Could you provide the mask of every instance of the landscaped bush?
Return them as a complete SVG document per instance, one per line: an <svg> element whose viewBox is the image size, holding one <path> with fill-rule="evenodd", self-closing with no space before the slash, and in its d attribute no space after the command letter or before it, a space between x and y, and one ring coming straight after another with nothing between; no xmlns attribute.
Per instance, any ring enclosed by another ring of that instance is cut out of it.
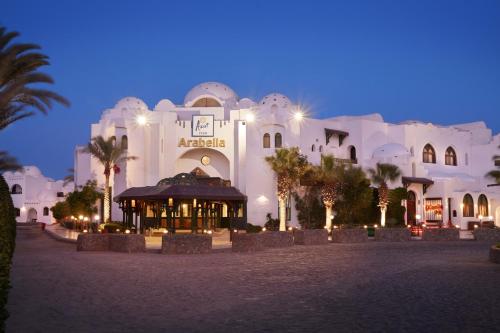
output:
<svg viewBox="0 0 500 333"><path fill-rule="evenodd" d="M122 225L118 223L107 223L100 226L100 227L103 233L117 233L117 231L115 230L119 229L118 233L120 233L124 231L123 225Z"/></svg>
<svg viewBox="0 0 500 333"><path fill-rule="evenodd" d="M269 214L266 214L266 219L265 228L270 231L279 231L279 223L280 225L279 219L273 219L271 213L267 213ZM288 225L287 224L286 229L288 229Z"/></svg>
<svg viewBox="0 0 500 333"><path fill-rule="evenodd" d="M5 322L8 317L8 312L6 307L8 296L8 291L10 287L9 277L13 254L15 247L16 227L15 212L9 188L3 177L0 174L0 331L4 332L5 326Z"/></svg>
<svg viewBox="0 0 500 333"><path fill-rule="evenodd" d="M257 226L247 222L246 227L246 232L249 233L258 233L262 231L262 227L261 226Z"/></svg>
<svg viewBox="0 0 500 333"><path fill-rule="evenodd" d="M295 193L294 194L295 207L297 211L297 218L299 223L303 229L321 229L325 226L326 212L320 197L320 190L319 186L307 186L305 193L302 197Z"/></svg>
<svg viewBox="0 0 500 333"><path fill-rule="evenodd" d="M406 208L401 205L402 200L407 200L408 192L405 188L399 187L389 191L389 202L386 217L387 221L386 222L388 227L403 227L405 222L405 218Z"/></svg>

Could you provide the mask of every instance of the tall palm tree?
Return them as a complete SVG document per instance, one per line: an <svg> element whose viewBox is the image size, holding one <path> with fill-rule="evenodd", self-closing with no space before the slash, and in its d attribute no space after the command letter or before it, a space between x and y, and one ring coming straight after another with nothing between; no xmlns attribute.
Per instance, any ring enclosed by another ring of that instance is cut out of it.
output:
<svg viewBox="0 0 500 333"><path fill-rule="evenodd" d="M53 101L69 107L69 102L63 97L52 91L32 86L34 85L44 84L54 84L53 79L48 75L38 71L40 67L49 65L48 57L36 51L41 48L36 44L12 43L15 38L19 36L18 32L12 31L8 32L5 27L0 27L0 131L15 121L28 117L34 114L35 109L45 114L53 107Z"/></svg>
<svg viewBox="0 0 500 333"><path fill-rule="evenodd" d="M375 168L369 168L368 170L372 183L378 186L379 204L380 209L381 213L381 226L385 227L386 214L388 203L389 203L388 188L387 181L394 181L401 176L401 171L396 165L384 163L377 163Z"/></svg>
<svg viewBox="0 0 500 333"><path fill-rule="evenodd" d="M105 140L101 135L93 138L84 149L84 152L86 152L99 161L104 167L105 182L104 195L104 207L103 218L106 223L110 222L111 217L110 196L109 183L112 169L115 173L115 174L119 172L118 164L125 161L138 159L134 156L127 156L127 149L120 145L116 145L114 137L111 137Z"/></svg>
<svg viewBox="0 0 500 333"><path fill-rule="evenodd" d="M494 155L492 159L497 167L497 170L493 170L489 171L486 175L486 177L491 178L495 180L496 184L500 184L500 155ZM500 149L500 146L497 147Z"/></svg>
<svg viewBox="0 0 500 333"><path fill-rule="evenodd" d="M337 163L333 155L322 155L320 165L314 167L314 176L315 180L321 187L321 197L326 210L326 221L325 225L328 230L331 230L331 218L333 211L333 207L334 205L340 190L340 175L345 167L344 163Z"/></svg>
<svg viewBox="0 0 500 333"><path fill-rule="evenodd" d="M279 231L286 231L286 202L289 198L291 192L298 184L300 179L305 173L309 165L306 156L300 153L298 147L294 147L290 148L285 148L277 149L274 155L265 157L265 159L277 176L277 193L279 204L279 216L280 224Z"/></svg>
<svg viewBox="0 0 500 333"><path fill-rule="evenodd" d="M75 169L73 168L68 168L67 170L68 174L64 177L63 182L63 186L65 186L69 184L70 183L75 182Z"/></svg>
<svg viewBox="0 0 500 333"><path fill-rule="evenodd" d="M22 168L18 163L16 158L11 156L5 151L0 151L0 175L5 172L8 171L18 171L22 169Z"/></svg>

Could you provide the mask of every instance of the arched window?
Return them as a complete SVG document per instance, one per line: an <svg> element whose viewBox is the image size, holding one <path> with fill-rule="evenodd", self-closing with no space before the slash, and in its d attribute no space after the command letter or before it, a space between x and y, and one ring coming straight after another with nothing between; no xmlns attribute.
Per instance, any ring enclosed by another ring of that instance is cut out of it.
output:
<svg viewBox="0 0 500 333"><path fill-rule="evenodd" d="M43 216L48 216L49 214L49 209L48 207L44 207L43 210Z"/></svg>
<svg viewBox="0 0 500 333"><path fill-rule="evenodd" d="M19 184L15 184L12 186L11 193L14 194L22 194L22 188Z"/></svg>
<svg viewBox="0 0 500 333"><path fill-rule="evenodd" d="M323 147L321 144L319 147L319 152L322 153L323 151Z"/></svg>
<svg viewBox="0 0 500 333"><path fill-rule="evenodd" d="M488 202L487 198L484 194L480 194L478 198L478 214L483 216L484 217L490 216L489 215Z"/></svg>
<svg viewBox="0 0 500 333"><path fill-rule="evenodd" d="M129 149L128 148L128 137L125 135L123 135L121 139L121 148L125 150Z"/></svg>
<svg viewBox="0 0 500 333"><path fill-rule="evenodd" d="M112 136L111 139L114 147L116 144L116 136Z"/></svg>
<svg viewBox="0 0 500 333"><path fill-rule="evenodd" d="M436 163L436 156L434 148L429 144L426 144L423 150L423 162L426 163Z"/></svg>
<svg viewBox="0 0 500 333"><path fill-rule="evenodd" d="M311 151L314 152L315 152L316 148L314 144L311 146Z"/></svg>
<svg viewBox="0 0 500 333"><path fill-rule="evenodd" d="M270 148L270 135L269 133L265 133L263 137L263 148Z"/></svg>
<svg viewBox="0 0 500 333"><path fill-rule="evenodd" d="M275 148L281 148L282 146L282 135L280 133L276 133L275 136Z"/></svg>
<svg viewBox="0 0 500 333"><path fill-rule="evenodd" d="M356 163L357 163L356 147L352 146L350 148L349 154L350 152L350 158L351 162Z"/></svg>
<svg viewBox="0 0 500 333"><path fill-rule="evenodd" d="M19 208L15 208L15 216L18 217L21 215L20 209Z"/></svg>
<svg viewBox="0 0 500 333"><path fill-rule="evenodd" d="M194 107L221 107L221 105L216 99L212 98L200 98L191 106Z"/></svg>
<svg viewBox="0 0 500 333"><path fill-rule="evenodd" d="M457 164L457 159L455 151L452 147L448 147L446 150L445 155L445 164L448 165L456 166Z"/></svg>
<svg viewBox="0 0 500 333"><path fill-rule="evenodd" d="M470 194L466 194L463 199L463 204L462 202L463 208L463 217L474 217L474 204L472 196Z"/></svg>

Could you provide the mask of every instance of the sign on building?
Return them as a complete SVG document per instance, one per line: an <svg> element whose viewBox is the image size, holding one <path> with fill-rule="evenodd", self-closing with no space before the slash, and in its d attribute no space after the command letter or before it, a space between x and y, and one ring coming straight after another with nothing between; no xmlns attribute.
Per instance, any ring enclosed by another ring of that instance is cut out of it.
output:
<svg viewBox="0 0 500 333"><path fill-rule="evenodd" d="M192 137L214 137L214 115L192 115Z"/></svg>

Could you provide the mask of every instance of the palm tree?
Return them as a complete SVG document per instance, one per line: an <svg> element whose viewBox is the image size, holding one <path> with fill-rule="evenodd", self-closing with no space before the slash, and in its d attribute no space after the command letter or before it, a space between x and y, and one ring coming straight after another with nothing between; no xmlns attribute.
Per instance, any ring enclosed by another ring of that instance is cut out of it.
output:
<svg viewBox="0 0 500 333"><path fill-rule="evenodd" d="M68 174L64 177L63 182L63 186L65 186L69 184L70 183L75 182L75 173L74 175L75 169L73 168L68 168L67 170ZM76 183L75 186L76 188Z"/></svg>
<svg viewBox="0 0 500 333"><path fill-rule="evenodd" d="M494 155L492 159L497 167L497 170L493 170L489 171L486 175L486 177L491 178L495 180L496 184L500 184L500 155ZM500 149L500 146L497 147Z"/></svg>
<svg viewBox="0 0 500 333"><path fill-rule="evenodd" d="M104 211L103 217L105 222L108 223L111 219L109 182L112 168L114 170L115 174L119 172L118 164L125 161L138 159L134 156L127 156L127 149L120 145L116 145L114 137L111 137L105 140L101 135L93 138L84 149L83 151L88 153L99 161L104 167L105 182L104 195Z"/></svg>
<svg viewBox="0 0 500 333"><path fill-rule="evenodd" d="M401 171L396 165L384 163L377 163L375 168L369 168L368 170L372 183L378 186L379 204L380 209L381 213L381 226L385 228L385 220L387 208L389 202L388 193L388 188L387 181L394 181L401 176Z"/></svg>
<svg viewBox="0 0 500 333"><path fill-rule="evenodd" d="M53 101L69 107L69 102L63 97L52 91L41 88L33 87L33 85L46 84L54 84L53 80L49 75L39 72L38 69L43 66L49 65L48 57L36 51L41 48L35 44L17 44L11 42L20 34L14 31L8 32L5 27L0 27L0 131L15 121L34 115L33 110L37 110L45 114L53 107Z"/></svg>
<svg viewBox="0 0 500 333"><path fill-rule="evenodd" d="M315 180L321 187L321 197L326 210L326 221L325 225L327 230L331 230L331 218L333 211L333 207L334 205L340 190L340 179L339 177L345 167L345 165L341 163L337 163L333 155L322 155L320 165L314 167L314 176Z"/></svg>
<svg viewBox="0 0 500 333"><path fill-rule="evenodd" d="M8 171L17 171L22 169L22 167L18 164L17 159L11 156L5 151L0 151L0 175L5 172Z"/></svg>
<svg viewBox="0 0 500 333"><path fill-rule="evenodd" d="M309 165L306 156L301 154L296 146L291 148L282 148L276 150L275 155L266 157L265 159L277 176L277 193L279 204L279 216L280 224L279 231L286 231L286 202L289 198L291 192L298 184L300 179L305 173Z"/></svg>

